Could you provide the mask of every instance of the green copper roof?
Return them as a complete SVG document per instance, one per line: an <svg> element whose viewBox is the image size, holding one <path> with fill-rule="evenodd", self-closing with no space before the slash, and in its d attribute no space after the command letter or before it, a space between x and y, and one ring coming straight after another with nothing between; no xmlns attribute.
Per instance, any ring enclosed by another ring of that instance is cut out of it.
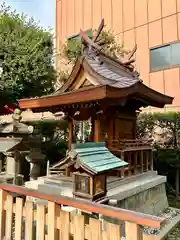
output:
<svg viewBox="0 0 180 240"><path fill-rule="evenodd" d="M77 157L79 164L83 167L90 170L93 174L96 174L110 170L126 166L129 164L125 162L111 153L105 145L105 143L100 143L90 142L92 143L74 144L73 143L72 149L72 153L73 153L78 156Z"/></svg>

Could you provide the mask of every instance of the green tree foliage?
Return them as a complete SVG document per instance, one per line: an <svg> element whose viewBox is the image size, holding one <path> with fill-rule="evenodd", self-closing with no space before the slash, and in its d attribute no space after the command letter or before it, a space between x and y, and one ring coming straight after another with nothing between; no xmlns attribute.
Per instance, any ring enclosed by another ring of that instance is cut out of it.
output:
<svg viewBox="0 0 180 240"><path fill-rule="evenodd" d="M180 112L168 112L166 113L153 113L155 114L144 113L139 115L137 123L137 135L139 138L146 137L154 137L154 131L158 126L158 129L161 133L161 143L155 141L154 147L156 150L154 153L154 165L156 170L161 174L167 176L168 180L168 187L167 189L176 194L177 199L179 195L180 171ZM174 192L172 190L171 186L176 189Z"/></svg>
<svg viewBox="0 0 180 240"><path fill-rule="evenodd" d="M137 137L141 138L144 137L148 136L149 137L153 137L154 131L157 127L158 127L164 131L164 133L166 140L164 143L164 147L169 148L180 147L180 113L178 112L177 112L157 113L159 112L153 114L149 113L144 113L140 114L137 120Z"/></svg>
<svg viewBox="0 0 180 240"><path fill-rule="evenodd" d="M50 32L43 29L32 19L28 19L27 16L18 14L2 3L0 10L0 66L1 70L0 79L0 92L5 102L15 102L20 98L41 96L52 91L53 82L55 81L55 72L53 66L52 57L53 51L52 36Z"/></svg>
<svg viewBox="0 0 180 240"><path fill-rule="evenodd" d="M61 122L45 122L39 123L36 127L36 129L40 135L42 142L42 150L46 157L46 160L49 160L51 164L58 161L64 157L66 153L67 149L67 121L63 120L59 121Z"/></svg>

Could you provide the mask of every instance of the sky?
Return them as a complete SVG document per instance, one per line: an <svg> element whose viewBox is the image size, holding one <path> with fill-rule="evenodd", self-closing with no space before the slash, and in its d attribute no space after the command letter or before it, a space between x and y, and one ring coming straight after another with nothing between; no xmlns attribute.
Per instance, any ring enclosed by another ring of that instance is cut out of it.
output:
<svg viewBox="0 0 180 240"><path fill-rule="evenodd" d="M22 13L22 12L26 14L30 17L33 17L37 23L38 22L40 21L40 26L47 28L49 27L53 29L53 33L55 30L55 0L6 0L4 1L0 0L0 3L6 2L7 5L11 6L12 9L16 9L18 13Z"/></svg>

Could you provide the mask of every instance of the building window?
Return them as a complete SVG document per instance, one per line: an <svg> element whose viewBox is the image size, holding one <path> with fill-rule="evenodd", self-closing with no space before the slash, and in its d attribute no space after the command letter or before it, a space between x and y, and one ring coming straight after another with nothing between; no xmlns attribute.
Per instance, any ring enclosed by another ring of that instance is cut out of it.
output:
<svg viewBox="0 0 180 240"><path fill-rule="evenodd" d="M176 43L169 44L165 46L160 47L153 49L150 50L151 73L153 71L155 71L162 70L168 68L170 68L174 66L180 65L180 42L176 42Z"/></svg>
<svg viewBox="0 0 180 240"><path fill-rule="evenodd" d="M79 56L81 55L82 45L81 37L80 34L78 34L73 36L72 36L67 39L67 53L71 59L75 59ZM88 30L86 31L85 31L88 37L92 38L92 30Z"/></svg>

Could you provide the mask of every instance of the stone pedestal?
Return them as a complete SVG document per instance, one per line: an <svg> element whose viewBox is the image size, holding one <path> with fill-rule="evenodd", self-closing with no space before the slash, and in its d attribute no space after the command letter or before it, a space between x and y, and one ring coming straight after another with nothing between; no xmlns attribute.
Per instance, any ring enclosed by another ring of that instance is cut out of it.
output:
<svg viewBox="0 0 180 240"><path fill-rule="evenodd" d="M40 175L40 166L43 159L44 161L45 156L46 155L42 154L41 149L37 148L38 149L32 148L34 149L31 149L29 154L25 157L26 159L30 164L30 181L32 180L36 180Z"/></svg>
<svg viewBox="0 0 180 240"><path fill-rule="evenodd" d="M24 181L23 180L23 175L19 174L20 170L20 166L19 161L20 156L18 152L13 152L15 153L5 153L6 157L6 172L1 172L0 175L0 183L7 183L19 185L23 185Z"/></svg>
<svg viewBox="0 0 180 240"><path fill-rule="evenodd" d="M15 160L13 155L11 154L6 154L6 173L10 174L15 175L16 169L18 169L18 162L16 161Z"/></svg>
<svg viewBox="0 0 180 240"><path fill-rule="evenodd" d="M16 178L20 171L20 162L19 164L20 157L20 153L17 151L13 151L15 152L6 153L6 174L14 176L14 182L12 183L16 184Z"/></svg>
<svg viewBox="0 0 180 240"><path fill-rule="evenodd" d="M3 164L4 155L1 153L0 154L0 174L2 172Z"/></svg>

